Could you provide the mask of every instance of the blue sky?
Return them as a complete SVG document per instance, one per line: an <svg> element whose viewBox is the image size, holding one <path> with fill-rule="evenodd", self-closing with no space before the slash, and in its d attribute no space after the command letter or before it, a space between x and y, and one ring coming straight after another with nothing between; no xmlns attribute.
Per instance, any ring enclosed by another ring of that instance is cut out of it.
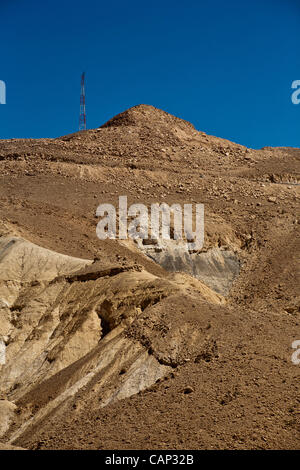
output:
<svg viewBox="0 0 300 470"><path fill-rule="evenodd" d="M0 105L0 138L55 137L78 130L80 81L82 71L86 72L86 103L88 128L98 127L114 115L136 104L144 103L156 106L193 123L197 129L255 148L266 146L289 146L300 147L300 105L293 105L291 99L293 80L300 80L300 0L202 0L121 1L105 2L97 0L53 0L49 2L34 0L0 0L0 34L1 46L0 77L7 85L7 105Z"/></svg>

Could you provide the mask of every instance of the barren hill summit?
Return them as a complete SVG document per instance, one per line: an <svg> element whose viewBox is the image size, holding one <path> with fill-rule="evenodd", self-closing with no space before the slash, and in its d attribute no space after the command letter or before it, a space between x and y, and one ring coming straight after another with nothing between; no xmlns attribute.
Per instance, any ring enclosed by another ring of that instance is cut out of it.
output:
<svg viewBox="0 0 300 470"><path fill-rule="evenodd" d="M290 149L266 147L260 150L254 150L218 137L208 135L204 132L196 130L193 124L154 107L149 105L141 104L128 109L112 118L98 128L78 132L53 139L14 139L0 141L0 159L9 165L10 161L27 162L24 170L33 173L37 172L41 163L46 161L50 162L73 163L77 165L113 167L150 170L164 170L168 172L182 173L186 170L201 174L212 174L216 176L221 171L254 174L261 179L268 179L273 176L269 171L271 166L275 177L280 180L289 181L291 172L287 175L286 164L288 158L290 167L296 169L299 156L299 149Z"/></svg>
<svg viewBox="0 0 300 470"><path fill-rule="evenodd" d="M151 105L141 104L130 108L114 117L101 126L102 128L124 126L153 126L153 125L174 127L175 126L185 129L195 130L194 126L189 122L179 118L165 111L159 109Z"/></svg>

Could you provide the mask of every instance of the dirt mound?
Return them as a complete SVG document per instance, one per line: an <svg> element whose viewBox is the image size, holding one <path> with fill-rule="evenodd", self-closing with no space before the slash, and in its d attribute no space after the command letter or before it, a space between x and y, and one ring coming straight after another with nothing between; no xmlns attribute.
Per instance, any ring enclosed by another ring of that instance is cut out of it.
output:
<svg viewBox="0 0 300 470"><path fill-rule="evenodd" d="M174 116L166 112L156 108L150 105L141 104L133 107L119 114L111 119L101 126L101 128L125 126L129 126L150 127L154 125L161 126L169 126L169 128L178 126L183 129L190 129L195 130L194 126L190 123Z"/></svg>

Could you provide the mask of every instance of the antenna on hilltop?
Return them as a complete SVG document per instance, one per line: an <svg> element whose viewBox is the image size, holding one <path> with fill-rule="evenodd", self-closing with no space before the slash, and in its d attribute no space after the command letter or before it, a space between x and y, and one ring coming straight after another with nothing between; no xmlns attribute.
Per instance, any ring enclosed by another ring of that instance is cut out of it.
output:
<svg viewBox="0 0 300 470"><path fill-rule="evenodd" d="M85 99L85 73L82 73L81 80L81 85L80 104L80 108L79 127L79 131L86 130L86 118Z"/></svg>

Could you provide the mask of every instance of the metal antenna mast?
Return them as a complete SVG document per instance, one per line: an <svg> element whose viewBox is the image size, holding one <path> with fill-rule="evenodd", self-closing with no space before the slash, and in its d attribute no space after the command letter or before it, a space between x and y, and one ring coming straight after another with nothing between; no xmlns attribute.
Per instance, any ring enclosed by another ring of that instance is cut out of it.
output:
<svg viewBox="0 0 300 470"><path fill-rule="evenodd" d="M80 104L80 108L79 127L79 131L84 130L86 130L86 118L85 99L85 73L83 73L81 77L81 87Z"/></svg>

